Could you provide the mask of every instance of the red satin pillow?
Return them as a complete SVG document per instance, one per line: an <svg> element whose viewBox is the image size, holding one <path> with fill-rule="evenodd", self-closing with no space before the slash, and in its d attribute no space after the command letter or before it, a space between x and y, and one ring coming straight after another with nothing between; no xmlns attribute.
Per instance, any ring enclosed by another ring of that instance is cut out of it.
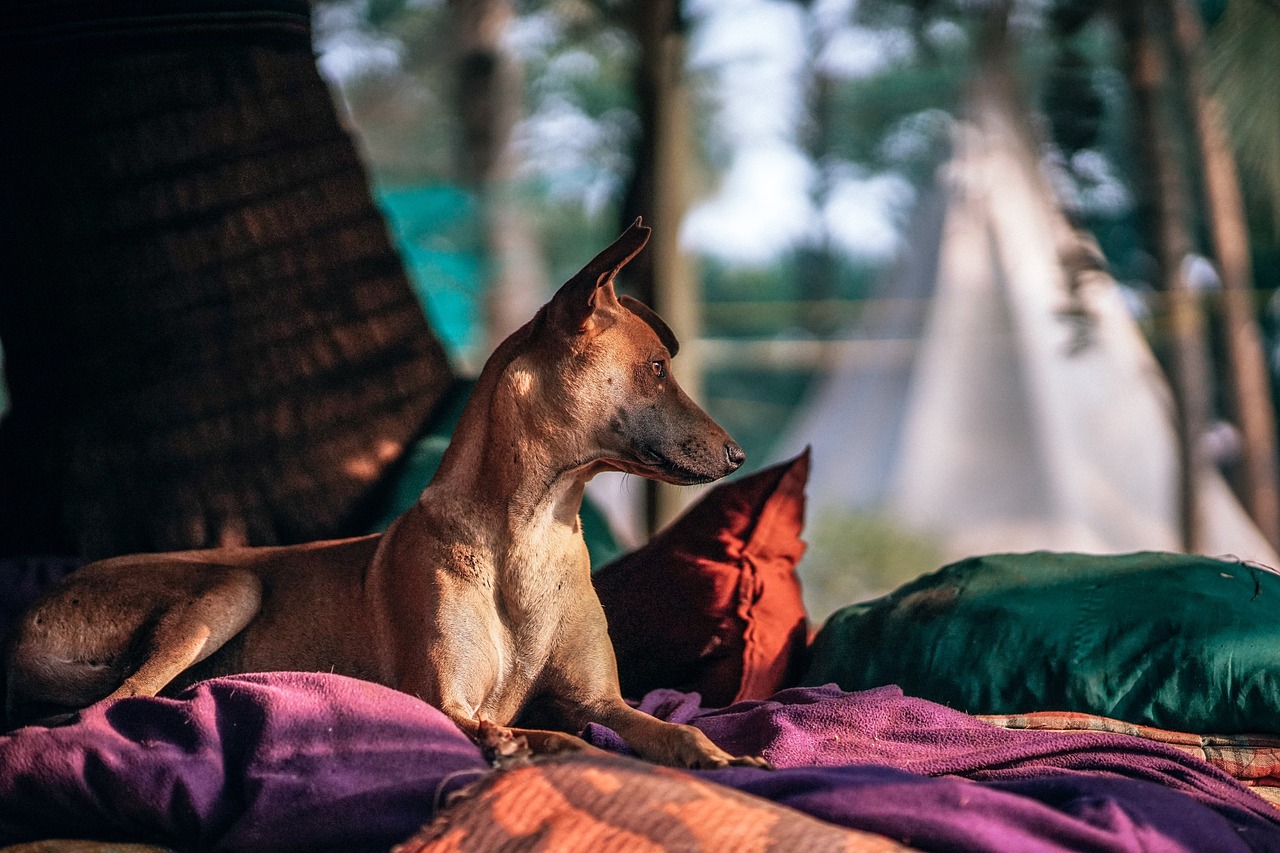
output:
<svg viewBox="0 0 1280 853"><path fill-rule="evenodd" d="M595 586L608 619L624 695L636 698L659 686L699 692L707 706L723 706L741 700L766 698L783 687L794 685L803 667L807 621L795 568L806 547L801 539L809 450L794 459L716 487L646 545L606 565L594 575Z"/></svg>

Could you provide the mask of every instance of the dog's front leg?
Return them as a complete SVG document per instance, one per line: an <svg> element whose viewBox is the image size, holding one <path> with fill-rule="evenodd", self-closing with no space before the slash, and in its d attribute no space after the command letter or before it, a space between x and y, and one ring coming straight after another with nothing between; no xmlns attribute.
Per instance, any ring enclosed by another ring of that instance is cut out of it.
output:
<svg viewBox="0 0 1280 853"><path fill-rule="evenodd" d="M616 659L608 634L603 611L593 593L588 600L595 605L582 607L564 621L559 644L545 673L541 705L545 713L550 713L555 722L570 731L580 731L589 723L594 722L614 729L640 757L653 763L682 768L714 769L729 766L770 767L769 763L758 756L735 756L720 748L695 727L665 722L629 706L622 698L619 686Z"/></svg>
<svg viewBox="0 0 1280 853"><path fill-rule="evenodd" d="M654 763L681 768L714 769L732 766L771 767L767 761L757 756L735 756L720 748L698 729L692 726L666 722L631 707L623 700L619 691L612 649L606 646L594 655L581 657L577 669L559 671L560 678L541 703L543 713L570 731L579 731L592 721L612 729L641 757ZM594 667L586 663L594 659Z"/></svg>
<svg viewBox="0 0 1280 853"><path fill-rule="evenodd" d="M439 709L493 760L524 753L543 754L584 751L595 749L581 739L565 732L508 726L525 702L530 688L511 664L513 654L507 647L504 627L477 596L466 588L441 588L435 595L438 618L424 622L425 630L403 632L398 638L397 657L407 662L395 686Z"/></svg>
<svg viewBox="0 0 1280 853"><path fill-rule="evenodd" d="M619 698L591 715L595 721L616 731L636 753L648 761L669 766L702 769L715 769L729 766L770 767L769 761L757 756L735 756L718 747L702 732L693 726L665 722L629 706Z"/></svg>

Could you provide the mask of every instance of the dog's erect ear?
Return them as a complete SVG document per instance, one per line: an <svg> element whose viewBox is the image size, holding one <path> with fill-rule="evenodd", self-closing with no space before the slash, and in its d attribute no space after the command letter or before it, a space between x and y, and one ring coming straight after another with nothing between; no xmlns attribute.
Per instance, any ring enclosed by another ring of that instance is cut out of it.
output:
<svg viewBox="0 0 1280 853"><path fill-rule="evenodd" d="M678 354L679 343L674 333L662 318L648 306L633 297L627 295L623 295L618 298L621 305L647 323L655 332L672 357Z"/></svg>
<svg viewBox="0 0 1280 853"><path fill-rule="evenodd" d="M602 251L559 289L549 304L550 316L563 328L576 332L587 328L589 320L599 308L617 306L617 300L614 290L614 280L621 269L641 251L648 241L651 231L639 218L608 247Z"/></svg>

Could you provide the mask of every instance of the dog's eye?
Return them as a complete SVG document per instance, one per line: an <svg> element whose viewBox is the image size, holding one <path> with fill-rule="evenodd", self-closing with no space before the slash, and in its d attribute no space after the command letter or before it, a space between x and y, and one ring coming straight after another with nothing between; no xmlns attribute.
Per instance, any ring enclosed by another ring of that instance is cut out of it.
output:
<svg viewBox="0 0 1280 853"><path fill-rule="evenodd" d="M665 379L667 375L667 370L666 363L661 360L655 360L650 363L650 367L654 375L659 379Z"/></svg>

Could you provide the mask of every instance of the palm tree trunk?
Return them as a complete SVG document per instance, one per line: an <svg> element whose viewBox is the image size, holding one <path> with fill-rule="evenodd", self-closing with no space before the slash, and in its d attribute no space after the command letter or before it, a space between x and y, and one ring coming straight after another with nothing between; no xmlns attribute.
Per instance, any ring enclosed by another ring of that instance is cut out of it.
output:
<svg viewBox="0 0 1280 853"><path fill-rule="evenodd" d="M511 0L450 0L458 48L456 97L462 133L458 167L462 181L476 193L481 203L486 253L490 267L486 290L486 318L491 349L530 318L547 296L547 276L533 219L522 211L514 189L515 166L510 139L522 113L523 77L519 63L502 44L502 37L515 15Z"/></svg>
<svg viewBox="0 0 1280 853"><path fill-rule="evenodd" d="M1191 112L1201 165L1211 238L1222 284L1224 331L1228 364L1227 378L1236 421L1242 433L1242 500L1257 526L1273 545L1280 545L1280 493L1277 486L1276 424L1269 377L1252 297L1253 280L1248 231L1235 159L1225 133L1220 104L1208 89L1202 68L1203 27L1197 10L1186 0L1174 0L1179 65L1184 91Z"/></svg>
<svg viewBox="0 0 1280 853"><path fill-rule="evenodd" d="M636 88L641 127L635 170L622 216L625 224L642 215L654 229L649 249L629 265L627 285L664 317L681 343L678 370L682 387L696 400L703 399L700 358L701 313L700 290L693 262L679 247L678 234L688 207L688 168L694 157L690 149L692 137L691 97L685 75L685 41L678 0L637 1L631 5L629 25L640 46ZM651 533L673 519L693 498L697 492L653 483L647 486L646 523Z"/></svg>
<svg viewBox="0 0 1280 853"><path fill-rule="evenodd" d="M1187 220L1187 195L1175 130L1168 114L1169 84L1168 74L1172 19L1168 0L1136 0L1119 4L1120 25L1127 51L1126 64L1133 100L1139 165L1145 177L1143 219L1149 223L1149 244L1154 246L1160 273L1160 285L1165 298L1169 344L1165 349L1175 396L1178 445L1180 524L1184 550L1198 551L1201 540L1201 521L1198 506L1198 478L1203 462L1200 445L1210 414L1210 375L1203 313L1197 296L1183 275L1183 263L1193 247Z"/></svg>

